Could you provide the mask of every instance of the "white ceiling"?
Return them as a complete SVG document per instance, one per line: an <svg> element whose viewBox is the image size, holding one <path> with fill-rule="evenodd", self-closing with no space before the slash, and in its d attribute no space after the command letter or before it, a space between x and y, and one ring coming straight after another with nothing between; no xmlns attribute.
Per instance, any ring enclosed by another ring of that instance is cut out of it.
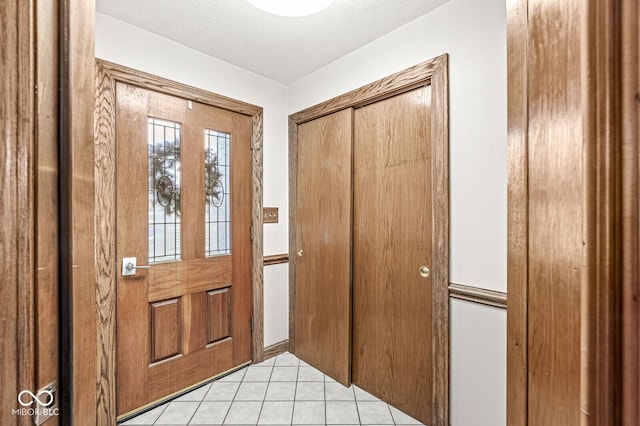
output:
<svg viewBox="0 0 640 426"><path fill-rule="evenodd" d="M327 9L314 15L297 18L278 17L256 9L244 0L97 0L97 11L167 38L222 60L285 84L289 84L350 52L440 6L449 0L337 0Z"/></svg>

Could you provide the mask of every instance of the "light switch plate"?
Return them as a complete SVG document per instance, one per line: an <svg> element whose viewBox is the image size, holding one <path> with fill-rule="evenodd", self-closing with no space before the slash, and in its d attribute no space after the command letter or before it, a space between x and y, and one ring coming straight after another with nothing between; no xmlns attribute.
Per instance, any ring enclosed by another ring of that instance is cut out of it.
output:
<svg viewBox="0 0 640 426"><path fill-rule="evenodd" d="M263 210L263 223L278 223L279 218L278 215L278 208L276 207L264 207Z"/></svg>

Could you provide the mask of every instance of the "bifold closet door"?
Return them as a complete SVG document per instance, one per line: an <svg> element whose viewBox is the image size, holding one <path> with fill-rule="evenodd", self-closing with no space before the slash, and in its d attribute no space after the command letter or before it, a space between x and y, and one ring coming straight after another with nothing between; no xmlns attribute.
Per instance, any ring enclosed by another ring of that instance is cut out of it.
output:
<svg viewBox="0 0 640 426"><path fill-rule="evenodd" d="M345 385L350 385L351 331L351 267L352 217L352 109L348 109L298 125L297 163L296 240L297 261L296 266L295 323L295 352L298 357Z"/></svg>
<svg viewBox="0 0 640 426"><path fill-rule="evenodd" d="M354 188L353 308L353 383L425 423L432 423L432 280L427 268L432 268L432 210L431 87L427 86L359 108L354 113Z"/></svg>

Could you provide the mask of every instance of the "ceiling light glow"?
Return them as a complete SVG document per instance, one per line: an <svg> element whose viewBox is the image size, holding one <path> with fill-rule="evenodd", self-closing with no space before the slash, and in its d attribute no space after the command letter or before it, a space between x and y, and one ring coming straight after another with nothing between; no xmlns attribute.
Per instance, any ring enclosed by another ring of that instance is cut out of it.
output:
<svg viewBox="0 0 640 426"><path fill-rule="evenodd" d="M336 0L246 0L253 6L266 12L276 15L290 17L297 17L311 15L321 11L328 7L328 6Z"/></svg>

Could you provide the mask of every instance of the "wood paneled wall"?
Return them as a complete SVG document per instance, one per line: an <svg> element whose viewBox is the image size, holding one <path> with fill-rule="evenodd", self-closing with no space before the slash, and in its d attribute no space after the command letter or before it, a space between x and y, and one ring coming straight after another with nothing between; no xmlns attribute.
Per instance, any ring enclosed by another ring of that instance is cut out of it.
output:
<svg viewBox="0 0 640 426"><path fill-rule="evenodd" d="M638 290L630 283L637 278L637 205L637 107L633 110L633 99L637 90L637 7L619 0L585 1L508 0L507 5L508 39L508 116L509 138L508 237L508 388L507 421L509 425L621 425L622 343L622 284L623 246L628 252L628 297ZM627 15L628 39L634 39L635 47L629 50L628 80L623 84L622 23ZM637 333L637 305L627 302L629 315L630 334ZM636 127L627 125L627 155L622 152L623 127L634 116ZM630 219L623 220L622 205L627 205ZM628 358L630 369L637 368L637 361ZM621 87L630 84L625 98ZM629 116L623 117L625 103Z"/></svg>

